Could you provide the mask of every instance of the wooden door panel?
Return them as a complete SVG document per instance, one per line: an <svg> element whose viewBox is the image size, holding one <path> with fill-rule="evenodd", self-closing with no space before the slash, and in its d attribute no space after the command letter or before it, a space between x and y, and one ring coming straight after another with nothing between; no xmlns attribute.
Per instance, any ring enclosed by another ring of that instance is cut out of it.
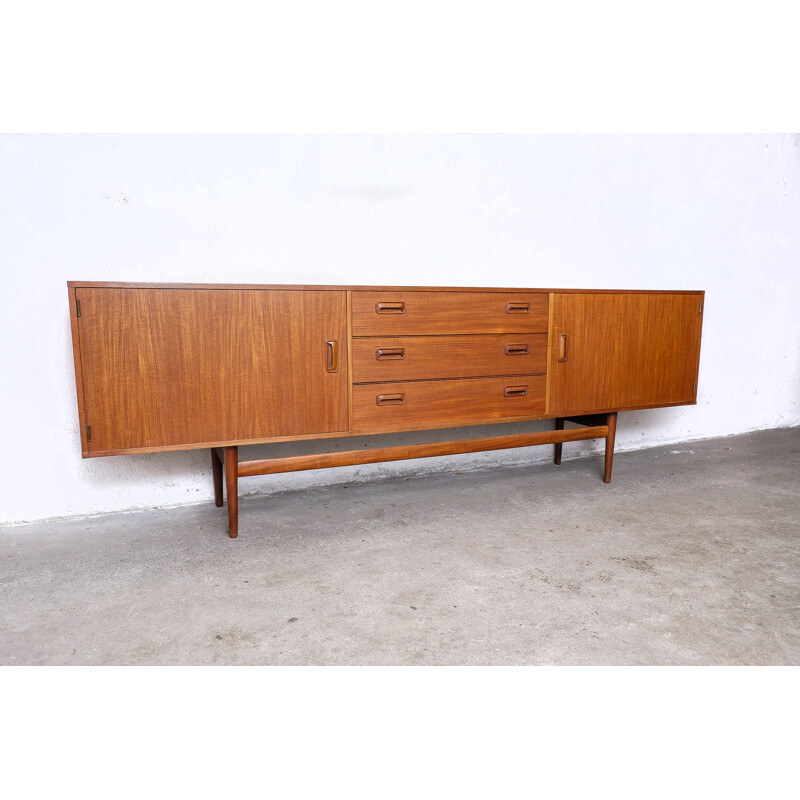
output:
<svg viewBox="0 0 800 800"><path fill-rule="evenodd" d="M695 403L693 388L697 380L702 319L701 306L703 294L621 294L555 294L553 298L553 319L550 370L550 400L548 413L553 416L581 413ZM566 335L566 361L559 361L559 339Z"/></svg>
<svg viewBox="0 0 800 800"><path fill-rule="evenodd" d="M340 356L338 372L328 372L328 340L337 340L342 355L347 350L345 291L210 290L203 289L80 288L75 291L82 310L78 322L86 420L91 429L90 453L238 441L348 430L347 359Z"/></svg>

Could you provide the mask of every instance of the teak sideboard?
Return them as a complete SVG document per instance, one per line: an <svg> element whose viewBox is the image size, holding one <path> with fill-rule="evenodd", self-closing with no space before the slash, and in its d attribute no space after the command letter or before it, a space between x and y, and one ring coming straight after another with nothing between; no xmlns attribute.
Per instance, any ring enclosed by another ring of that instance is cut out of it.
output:
<svg viewBox="0 0 800 800"><path fill-rule="evenodd" d="M585 439L605 438L604 482L610 482L617 414L627 410L692 404L696 403L704 292L467 288L101 283L70 281L68 285L82 451L84 457L210 448L216 505L223 506L223 481L228 499L229 536L238 534L238 479L246 476L555 443L555 464L560 463L562 443ZM552 431L244 461L238 461L239 445L420 430L550 418L556 421Z"/></svg>

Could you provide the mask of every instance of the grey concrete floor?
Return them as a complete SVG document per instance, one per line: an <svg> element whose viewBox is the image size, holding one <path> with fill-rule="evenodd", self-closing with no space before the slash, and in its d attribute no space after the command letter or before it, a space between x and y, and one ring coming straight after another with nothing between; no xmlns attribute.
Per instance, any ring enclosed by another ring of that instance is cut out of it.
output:
<svg viewBox="0 0 800 800"><path fill-rule="evenodd" d="M50 522L0 530L0 664L146 664L563 664L608 665L799 664L800 656L800 427L617 454L612 485L602 484L600 457L465 473L447 473L246 498L240 504L240 537L227 539L225 510L209 505Z"/></svg>

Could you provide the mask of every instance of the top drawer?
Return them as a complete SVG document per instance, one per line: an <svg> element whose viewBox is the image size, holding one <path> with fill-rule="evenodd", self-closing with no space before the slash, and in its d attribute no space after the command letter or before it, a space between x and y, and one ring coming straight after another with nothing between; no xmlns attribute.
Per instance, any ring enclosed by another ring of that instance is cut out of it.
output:
<svg viewBox="0 0 800 800"><path fill-rule="evenodd" d="M498 333L546 332L548 328L549 295L545 293L468 292L381 290L379 291L352 291L352 336Z"/></svg>

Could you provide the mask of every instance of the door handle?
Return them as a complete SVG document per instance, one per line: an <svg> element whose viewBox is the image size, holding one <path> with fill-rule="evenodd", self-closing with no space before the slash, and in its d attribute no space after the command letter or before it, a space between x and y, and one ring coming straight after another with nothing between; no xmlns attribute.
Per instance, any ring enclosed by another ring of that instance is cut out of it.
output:
<svg viewBox="0 0 800 800"><path fill-rule="evenodd" d="M381 349L376 349L376 360L401 359L405 359L405 348L383 348Z"/></svg>
<svg viewBox="0 0 800 800"><path fill-rule="evenodd" d="M327 340L327 363L326 368L328 373L334 373L338 371L338 342L335 340Z"/></svg>
<svg viewBox="0 0 800 800"><path fill-rule="evenodd" d="M557 358L558 362L567 362L567 334L562 334L558 336L558 356Z"/></svg>
<svg viewBox="0 0 800 800"><path fill-rule="evenodd" d="M529 348L528 344L510 344L505 346L504 351L505 355L527 355L529 352Z"/></svg>

